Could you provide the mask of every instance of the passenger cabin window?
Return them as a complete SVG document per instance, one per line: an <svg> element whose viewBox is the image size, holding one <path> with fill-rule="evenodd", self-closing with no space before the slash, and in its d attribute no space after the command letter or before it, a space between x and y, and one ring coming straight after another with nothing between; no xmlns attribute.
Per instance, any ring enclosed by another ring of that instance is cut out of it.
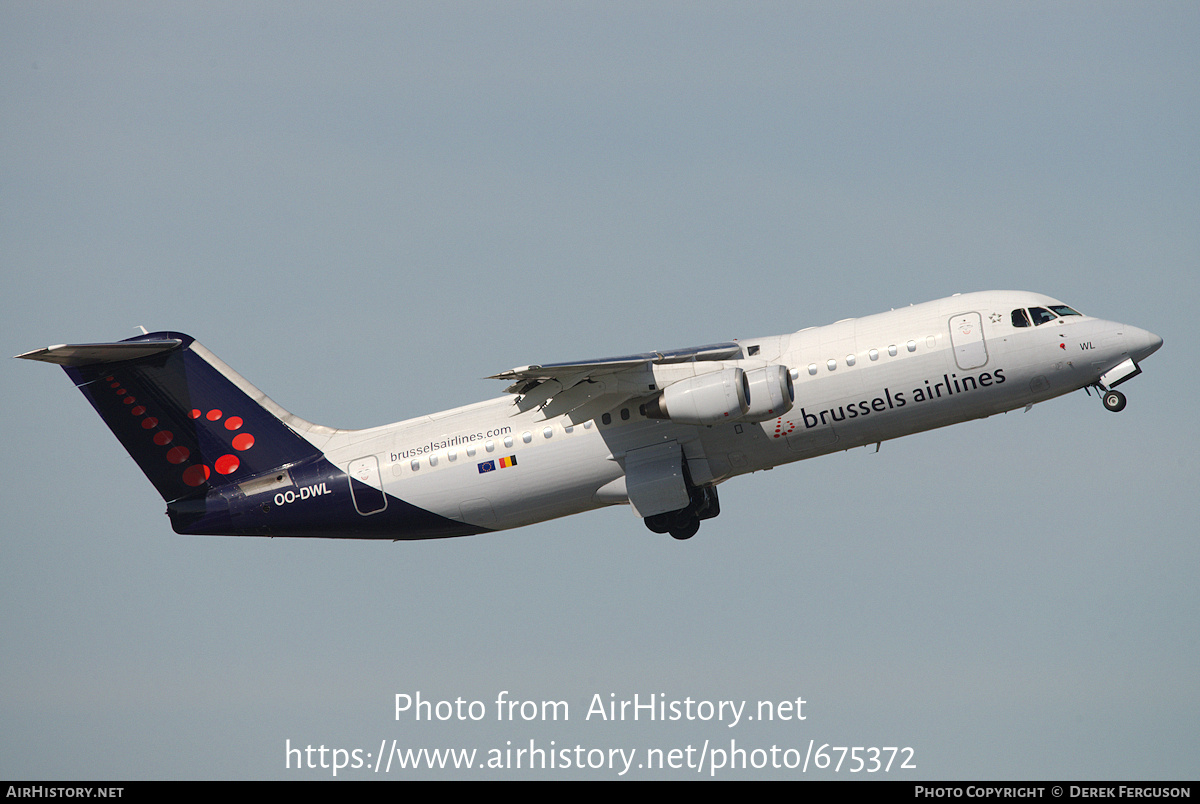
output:
<svg viewBox="0 0 1200 804"><path fill-rule="evenodd" d="M915 352L917 347L916 340L909 340L906 345L908 352Z"/></svg>
<svg viewBox="0 0 1200 804"><path fill-rule="evenodd" d="M898 352L897 346L893 344L888 346L888 350L889 356L896 357Z"/></svg>
<svg viewBox="0 0 1200 804"><path fill-rule="evenodd" d="M1039 307L1030 307L1029 312L1033 320L1034 325L1038 326L1056 319L1057 317L1047 309Z"/></svg>
<svg viewBox="0 0 1200 804"><path fill-rule="evenodd" d="M532 433L527 431L522 434L522 441L527 444L532 441Z"/></svg>
<svg viewBox="0 0 1200 804"><path fill-rule="evenodd" d="M830 372L836 370L837 366L837 361L834 359L829 359L827 362L827 368Z"/></svg>
<svg viewBox="0 0 1200 804"><path fill-rule="evenodd" d="M869 357L871 361L877 361L879 357L879 353L877 349L871 349L869 352Z"/></svg>
<svg viewBox="0 0 1200 804"><path fill-rule="evenodd" d="M506 448L511 448L514 443L513 437L510 435L504 437L503 442Z"/></svg>
<svg viewBox="0 0 1200 804"><path fill-rule="evenodd" d="M815 376L818 372L818 367L816 363L813 363L808 366L808 373Z"/></svg>
<svg viewBox="0 0 1200 804"><path fill-rule="evenodd" d="M544 438L548 439L552 437L553 433L553 428L548 426L543 429L543 434Z"/></svg>
<svg viewBox="0 0 1200 804"><path fill-rule="evenodd" d="M1013 310L1011 314L1011 319L1013 327L1023 328L1031 326L1027 313L1024 309L1019 308Z"/></svg>
<svg viewBox="0 0 1200 804"><path fill-rule="evenodd" d="M846 363L849 367L855 365L856 359L855 355L851 354L852 355L847 355L846 359Z"/></svg>

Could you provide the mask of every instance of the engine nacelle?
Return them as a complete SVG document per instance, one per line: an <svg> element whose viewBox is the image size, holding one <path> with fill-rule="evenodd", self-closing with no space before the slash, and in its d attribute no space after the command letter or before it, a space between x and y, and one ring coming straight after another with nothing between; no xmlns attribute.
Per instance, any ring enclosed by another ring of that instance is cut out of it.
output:
<svg viewBox="0 0 1200 804"><path fill-rule="evenodd" d="M665 388L661 394L642 406L642 411L648 418L665 419L684 424L705 425L741 420L750 408L750 389L746 374L741 368L732 368L722 371L698 376L675 382Z"/></svg>
<svg viewBox="0 0 1200 804"><path fill-rule="evenodd" d="M781 416L793 408L795 396L794 387L790 371L787 367L780 365L772 365L766 367L749 371L745 375L748 381L750 407L742 420L750 422L760 422Z"/></svg>

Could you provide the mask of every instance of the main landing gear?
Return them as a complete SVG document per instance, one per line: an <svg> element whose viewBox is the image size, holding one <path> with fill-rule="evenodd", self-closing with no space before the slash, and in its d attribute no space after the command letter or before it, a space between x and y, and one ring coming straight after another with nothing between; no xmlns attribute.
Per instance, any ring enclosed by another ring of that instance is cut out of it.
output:
<svg viewBox="0 0 1200 804"><path fill-rule="evenodd" d="M677 540L688 540L698 532L701 520L716 517L720 512L716 487L689 487L689 505L683 509L650 516L644 519L646 526L654 533L668 533Z"/></svg>

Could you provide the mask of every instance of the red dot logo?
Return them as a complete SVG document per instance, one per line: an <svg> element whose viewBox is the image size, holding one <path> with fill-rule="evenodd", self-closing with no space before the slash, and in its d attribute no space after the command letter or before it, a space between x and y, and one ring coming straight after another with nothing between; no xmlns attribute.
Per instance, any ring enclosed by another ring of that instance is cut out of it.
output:
<svg viewBox="0 0 1200 804"><path fill-rule="evenodd" d="M215 469L219 474L227 475L237 470L240 464L239 458L231 454L226 454L217 459L214 464Z"/></svg>
<svg viewBox="0 0 1200 804"><path fill-rule="evenodd" d="M158 423L157 419L153 417L146 417L142 422L141 426L145 429L152 429L156 427Z"/></svg>
<svg viewBox="0 0 1200 804"><path fill-rule="evenodd" d="M209 481L213 471L220 475L231 475L242 468L242 459L232 452L221 455L210 465L202 464L186 465L193 453L187 446L175 445L166 450L166 458L170 463L178 465L184 464L181 478L188 486L197 487ZM245 425L243 417L231 415L225 418L225 413L219 408L208 409L192 408L187 415L194 421L201 419L214 423L214 430L207 431L210 436L215 436L223 429L232 435L231 444L233 451L244 452L254 446L255 438L251 433L240 432ZM166 429L155 433L153 437L155 444L165 447L174 444L174 434ZM158 419L149 417L141 424L147 429L155 429L159 423ZM217 422L222 423L222 428L215 428Z"/></svg>
<svg viewBox="0 0 1200 804"><path fill-rule="evenodd" d="M183 474L183 480L188 486L196 487L201 485L206 482L210 474L209 468L204 465L192 465L185 470Z"/></svg>

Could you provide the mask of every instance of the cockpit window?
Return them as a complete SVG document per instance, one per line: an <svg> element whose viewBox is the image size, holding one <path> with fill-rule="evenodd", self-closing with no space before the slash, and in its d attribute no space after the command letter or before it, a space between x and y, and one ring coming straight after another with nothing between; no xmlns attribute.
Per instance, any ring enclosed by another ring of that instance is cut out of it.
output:
<svg viewBox="0 0 1200 804"><path fill-rule="evenodd" d="M1069 316L1073 315L1077 316L1082 315L1068 306L1064 305L1051 305L1050 308L1053 312L1060 316Z"/></svg>
<svg viewBox="0 0 1200 804"><path fill-rule="evenodd" d="M1024 309L1019 308L1013 310L1011 314L1012 325L1015 327L1027 327L1031 326L1029 318Z"/></svg>
<svg viewBox="0 0 1200 804"><path fill-rule="evenodd" d="M1054 320L1058 317L1044 308L1038 307L1030 307L1029 312L1032 317L1035 327Z"/></svg>

